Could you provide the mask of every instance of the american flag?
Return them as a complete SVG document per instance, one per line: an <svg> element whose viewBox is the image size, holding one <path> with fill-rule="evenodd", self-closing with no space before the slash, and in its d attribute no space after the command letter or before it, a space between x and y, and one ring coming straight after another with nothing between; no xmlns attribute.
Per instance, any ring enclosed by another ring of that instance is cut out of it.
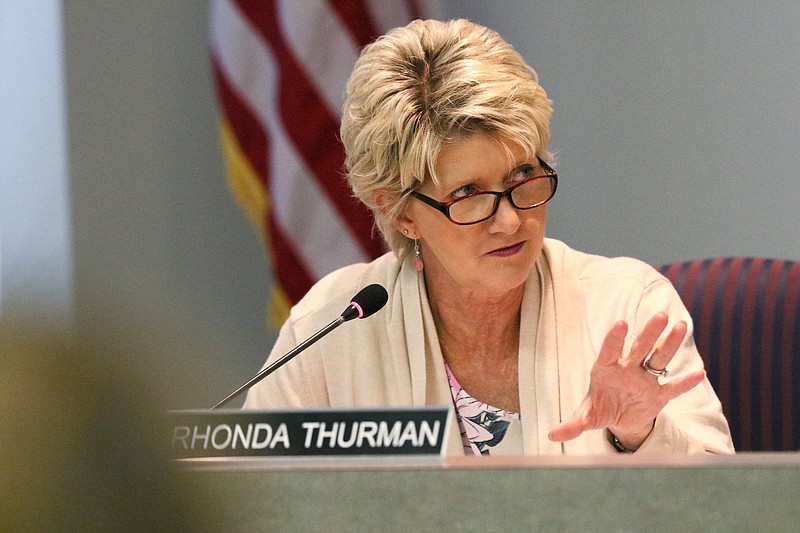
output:
<svg viewBox="0 0 800 533"><path fill-rule="evenodd" d="M262 232L271 256L274 281L271 315L273 324L279 324L288 314L288 307L299 300L316 280L328 273L347 264L370 261L386 251L385 245L373 226L371 213L352 196L344 177L344 151L338 133L345 85L361 48L386 31L423 15L416 0L212 0L210 14L211 58L221 110L221 140L232 191L253 222Z"/></svg>

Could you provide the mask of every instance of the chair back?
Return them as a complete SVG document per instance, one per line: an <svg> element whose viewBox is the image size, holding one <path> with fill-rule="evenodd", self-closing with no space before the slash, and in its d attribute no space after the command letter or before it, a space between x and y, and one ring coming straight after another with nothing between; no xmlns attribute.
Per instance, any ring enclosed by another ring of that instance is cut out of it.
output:
<svg viewBox="0 0 800 533"><path fill-rule="evenodd" d="M800 262L773 259L732 257L689 261L655 267L672 282L693 318L695 342L706 366L707 374L723 406L737 451L800 451Z"/></svg>

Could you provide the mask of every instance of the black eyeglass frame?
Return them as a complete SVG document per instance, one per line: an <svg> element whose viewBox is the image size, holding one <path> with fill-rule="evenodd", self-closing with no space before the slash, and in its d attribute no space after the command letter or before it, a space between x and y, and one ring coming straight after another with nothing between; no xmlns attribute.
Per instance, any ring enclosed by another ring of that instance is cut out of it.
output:
<svg viewBox="0 0 800 533"><path fill-rule="evenodd" d="M480 223L489 219L495 215L503 198L507 198L510 204L517 210L529 210L545 204L554 197L557 189L558 181L558 174L547 164L541 158L537 157L539 163L545 172L545 174L526 179L516 184L502 192L492 191L484 191L446 202L440 202L430 197L413 190L408 194L439 211L446 216L449 221L457 225L471 225ZM480 195L485 195L487 194L496 196L493 208L489 215L479 220L471 222L458 222L452 219L449 212L452 205L458 202ZM550 195L543 201L531 206L523 207L517 206L514 202L512 196L512 192L519 187L528 183L540 179L547 179L551 181L552 185Z"/></svg>

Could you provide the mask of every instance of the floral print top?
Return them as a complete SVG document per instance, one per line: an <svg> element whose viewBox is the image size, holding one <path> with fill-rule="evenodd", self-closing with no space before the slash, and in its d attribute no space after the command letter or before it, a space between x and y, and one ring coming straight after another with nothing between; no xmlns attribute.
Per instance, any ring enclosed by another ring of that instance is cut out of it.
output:
<svg viewBox="0 0 800 533"><path fill-rule="evenodd" d="M481 455L522 454L522 441L520 415L514 412L490 406L471 397L459 384L446 362L445 367L454 404L464 449L466 455Z"/></svg>

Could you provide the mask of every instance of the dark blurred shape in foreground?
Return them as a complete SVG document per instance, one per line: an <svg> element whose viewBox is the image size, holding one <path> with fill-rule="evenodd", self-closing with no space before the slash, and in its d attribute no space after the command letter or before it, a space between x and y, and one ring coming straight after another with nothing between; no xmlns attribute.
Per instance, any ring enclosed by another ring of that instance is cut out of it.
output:
<svg viewBox="0 0 800 533"><path fill-rule="evenodd" d="M162 427L165 408L164 395L153 386L148 374L158 370L139 368L135 346L108 348L114 343L102 342L103 348L86 341L79 343L63 332L46 333L47 327L0 324L0 531L205 531L204 515L209 508L210 494L197 494L185 473L169 462Z"/></svg>

